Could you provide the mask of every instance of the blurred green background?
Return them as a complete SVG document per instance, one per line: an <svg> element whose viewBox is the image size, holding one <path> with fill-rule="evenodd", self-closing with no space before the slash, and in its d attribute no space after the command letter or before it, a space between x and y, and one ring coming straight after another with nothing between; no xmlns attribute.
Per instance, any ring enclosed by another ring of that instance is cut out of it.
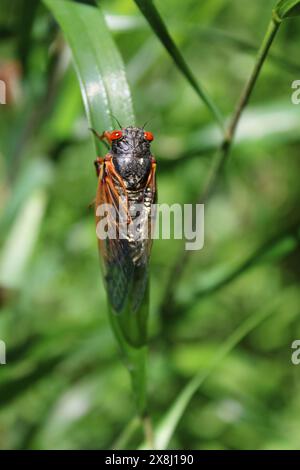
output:
<svg viewBox="0 0 300 470"><path fill-rule="evenodd" d="M0 365L0 449L105 449L115 446L134 414L129 378L120 360L108 320L105 295L99 267L93 212L89 205L94 199L97 183L93 166L94 151L69 50L51 14L40 1L1 0L0 23L0 78L7 82L7 104L0 107L0 338L7 346L7 365ZM190 402L171 441L171 448L192 449L278 449L300 448L300 394L299 369L291 363L291 342L300 337L299 246L299 180L300 108L291 103L291 83L300 77L299 41L300 21L296 18L283 23L241 123L235 145L214 195L206 206L204 249L191 255L182 280L175 287L176 306L160 310L169 274L182 248L181 240L156 240L152 251L149 381L151 414L156 425L190 378L207 367L219 347L247 318L260 312L270 311L270 316L241 341L211 374ZM152 147L158 162L159 203L188 203L196 200L209 175L213 156L211 150L219 144L220 136L209 112L180 73L132 0L102 0L101 5L114 38L124 60L139 125L150 119L147 128L156 135ZM226 116L232 113L241 90L253 67L254 58L270 18L274 0L243 2L236 0L156 0L156 5L189 65ZM120 447L136 448L143 438L138 428Z"/></svg>

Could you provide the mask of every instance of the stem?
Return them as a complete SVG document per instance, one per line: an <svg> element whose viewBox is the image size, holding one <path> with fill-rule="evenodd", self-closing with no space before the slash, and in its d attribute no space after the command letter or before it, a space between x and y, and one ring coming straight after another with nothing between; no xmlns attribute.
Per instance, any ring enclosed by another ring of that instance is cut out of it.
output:
<svg viewBox="0 0 300 470"><path fill-rule="evenodd" d="M237 104L236 109L231 119L225 132L224 138L217 153L216 161L213 167L207 183L200 195L199 199L199 203L205 203L211 196L215 189L221 173L230 153L236 131L243 112L249 101L262 68L280 25L282 21L273 13L272 17L261 45L259 49L252 73L243 90ZM191 252L184 250L179 257L172 270L165 292L161 307L163 316L169 317L169 313L174 303L174 292L176 292L176 286L181 278Z"/></svg>
<svg viewBox="0 0 300 470"><path fill-rule="evenodd" d="M148 347L144 345L144 347L137 349L129 347L127 349L127 366L130 374L133 392L135 397L135 401L138 414L141 418L147 413L147 363Z"/></svg>
<svg viewBox="0 0 300 470"><path fill-rule="evenodd" d="M144 431L144 434L146 445L148 449L148 450L152 450L155 448L154 445L154 435L152 423L151 419L147 414L142 420L143 427Z"/></svg>
<svg viewBox="0 0 300 470"><path fill-rule="evenodd" d="M250 98L256 83L261 70L277 32L281 23L279 19L273 15L268 27L260 48L258 52L255 64L251 75L242 93L237 105L236 110L230 123L227 130L227 135L223 144L227 141L231 142L233 138L242 113L248 102Z"/></svg>
<svg viewBox="0 0 300 470"><path fill-rule="evenodd" d="M140 427L140 423L139 419L136 417L131 420L123 430L119 436L111 446L111 450L122 450L126 448L128 444L132 437L139 428Z"/></svg>
<svg viewBox="0 0 300 470"><path fill-rule="evenodd" d="M228 157L232 146L234 137L243 112L249 101L266 58L281 23L279 19L274 15L273 15L257 55L253 70L242 92L237 104L236 109L230 121L226 131L225 136L219 150L219 157L206 186L203 193L200 198L200 201L205 202L210 196L216 186L216 183Z"/></svg>
<svg viewBox="0 0 300 470"><path fill-rule="evenodd" d="M131 381L132 389L134 396L137 413L141 419L147 413L147 362L148 348L146 344L141 347L135 347L128 343L121 330L117 315L109 308L109 318L112 329L118 342L123 361L129 372Z"/></svg>

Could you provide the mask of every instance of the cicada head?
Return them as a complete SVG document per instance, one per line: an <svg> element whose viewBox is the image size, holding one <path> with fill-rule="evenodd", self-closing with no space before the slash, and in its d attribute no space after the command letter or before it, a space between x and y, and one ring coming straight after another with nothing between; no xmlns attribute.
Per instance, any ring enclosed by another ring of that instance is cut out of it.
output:
<svg viewBox="0 0 300 470"><path fill-rule="evenodd" d="M140 158L146 158L151 156L150 144L153 139L153 134L150 132L144 130L144 128L134 127L126 127L121 130L113 131L109 133L109 137L111 142L111 152L114 157L126 156L130 156Z"/></svg>

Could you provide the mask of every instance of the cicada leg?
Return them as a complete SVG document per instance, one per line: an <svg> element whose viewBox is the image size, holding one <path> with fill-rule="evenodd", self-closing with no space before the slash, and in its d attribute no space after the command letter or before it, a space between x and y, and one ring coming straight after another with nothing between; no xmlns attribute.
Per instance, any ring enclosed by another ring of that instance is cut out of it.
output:
<svg viewBox="0 0 300 470"><path fill-rule="evenodd" d="M105 167L107 176L106 177L106 182L108 187L110 191L115 197L118 202L123 206L124 213L128 212L128 199L127 190L123 180L120 176L116 171L113 163L111 155L107 155L105 158ZM120 197L121 194L115 185L114 180L118 182L120 187L122 191L123 196L125 196L126 202L121 202ZM130 223L131 219L129 212L127 218L127 222Z"/></svg>
<svg viewBox="0 0 300 470"><path fill-rule="evenodd" d="M156 161L154 157L152 157L151 162L151 171L150 171L146 185L146 189L148 187L150 187L153 192L153 194L156 190L156 182L155 178L156 172L156 165L157 165Z"/></svg>
<svg viewBox="0 0 300 470"><path fill-rule="evenodd" d="M101 141L103 141L103 142L108 149L110 149L110 145L111 141L109 138L109 133L106 131L105 131L101 134L98 133L95 129L91 128L88 130L91 130L96 137Z"/></svg>
<svg viewBox="0 0 300 470"><path fill-rule="evenodd" d="M94 160L94 165L96 170L96 174L98 178L99 176L104 162L104 158L102 157L98 157L96 158L98 159Z"/></svg>

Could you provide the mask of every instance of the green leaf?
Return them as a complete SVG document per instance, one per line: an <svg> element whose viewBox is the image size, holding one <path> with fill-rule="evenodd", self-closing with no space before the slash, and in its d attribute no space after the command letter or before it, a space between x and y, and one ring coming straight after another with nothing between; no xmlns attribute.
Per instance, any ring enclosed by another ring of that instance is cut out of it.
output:
<svg viewBox="0 0 300 470"><path fill-rule="evenodd" d="M164 46L174 61L176 65L196 92L201 99L205 104L220 125L223 129L223 119L218 108L208 95L203 86L199 84L172 38L158 11L151 0L134 0L153 30Z"/></svg>
<svg viewBox="0 0 300 470"><path fill-rule="evenodd" d="M114 128L113 113L123 125L133 125L135 121L130 91L127 81L123 62L105 22L101 9L86 5L73 3L62 0L43 0L49 8L60 25L71 48L75 66L90 127L95 128L99 133ZM99 141L95 138L95 143L98 155L101 150Z"/></svg>
<svg viewBox="0 0 300 470"><path fill-rule="evenodd" d="M62 0L44 0L61 27L71 48L77 74L86 111L90 126L100 133L104 130L114 128L112 113L124 126L133 125L135 121L130 92L126 77L122 60L105 22L101 9L90 6ZM132 347L128 342L124 332L124 328L129 329L129 323L122 329L121 324L122 319L111 312L110 317L111 325L122 352L124 360L131 375L133 390L135 395L137 408L140 414L144 414L146 406L146 378L145 374L147 347L145 346L138 348ZM131 315L130 320L132 329L137 329L136 318ZM148 300L145 299L144 308L148 313ZM96 140L96 150L100 151L98 139ZM124 322L130 319L125 317Z"/></svg>
<svg viewBox="0 0 300 470"><path fill-rule="evenodd" d="M281 20L291 17L300 15L300 0L280 0L277 4L275 8L275 13L279 18Z"/></svg>
<svg viewBox="0 0 300 470"><path fill-rule="evenodd" d="M47 197L46 192L41 189L36 189L24 203L16 217L11 230L1 251L0 274L0 283L7 288L18 288L24 280L26 271L26 267L34 249L41 226L45 212ZM20 232L24 229L23 237L20 237Z"/></svg>

